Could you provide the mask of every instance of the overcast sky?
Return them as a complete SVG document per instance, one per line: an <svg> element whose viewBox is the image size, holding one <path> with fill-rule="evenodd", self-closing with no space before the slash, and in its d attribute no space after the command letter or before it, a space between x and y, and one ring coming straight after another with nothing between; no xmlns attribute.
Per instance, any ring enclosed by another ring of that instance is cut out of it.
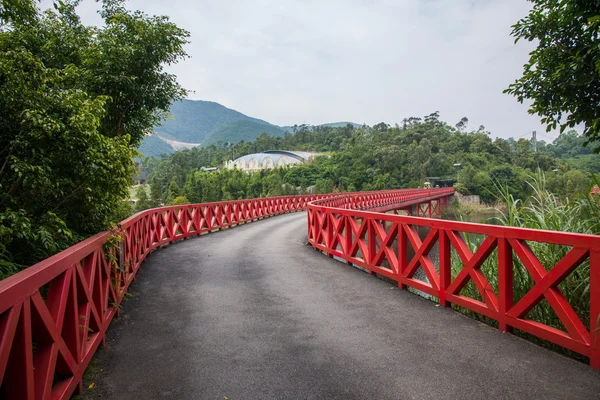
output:
<svg viewBox="0 0 600 400"><path fill-rule="evenodd" d="M186 48L191 58L171 68L185 88L193 91L189 98L215 101L243 113L278 125L313 124L340 121L373 124L383 121L390 124L400 123L404 117L421 116L440 110L442 120L454 124L464 116L469 118L471 129L483 125L496 137L518 137L534 130L546 135L538 117L527 114L527 107L501 91L520 75L533 45L526 42L515 45L510 33L512 24L527 14L532 3L525 0L220 0L133 0L128 3L130 8L140 9L149 14L163 14L191 33L191 42ZM102 20L95 14L99 4L91 0L83 0L79 10L85 23L100 24Z"/></svg>

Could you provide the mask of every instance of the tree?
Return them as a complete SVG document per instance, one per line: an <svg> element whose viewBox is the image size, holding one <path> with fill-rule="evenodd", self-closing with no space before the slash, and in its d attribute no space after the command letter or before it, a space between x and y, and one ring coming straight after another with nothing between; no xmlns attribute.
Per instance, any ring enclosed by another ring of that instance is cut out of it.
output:
<svg viewBox="0 0 600 400"><path fill-rule="evenodd" d="M170 205L183 205L190 204L190 201L184 196L176 196L178 197L174 198Z"/></svg>
<svg viewBox="0 0 600 400"><path fill-rule="evenodd" d="M222 196L221 187L219 180L216 174L210 173L202 172L200 176L202 187L203 188L202 195L202 202L213 202L221 200Z"/></svg>
<svg viewBox="0 0 600 400"><path fill-rule="evenodd" d="M158 121L158 117L173 99L182 95L183 91L172 76L161 71L164 64L174 62L184 57L181 48L188 35L162 17L149 17L139 12L131 12L122 7L122 1L105 1L103 7L106 26L98 28L83 25L74 10L78 2L66 0L55 3L55 8L41 13L37 8L35 1L1 1L0 7L0 124L2 131L0 138L0 276L6 267L13 271L38 261L89 235L108 228L130 210L123 206L134 170L135 147L144 134Z"/></svg>
<svg viewBox="0 0 600 400"><path fill-rule="evenodd" d="M182 196L182 192L179 186L175 177L174 176L169 185L167 195L167 200L166 200L168 205L173 205L174 200L178 197Z"/></svg>
<svg viewBox="0 0 600 400"><path fill-rule="evenodd" d="M387 132L387 131L390 127L389 125L383 122L382 122L373 126L373 130L377 131L378 132Z"/></svg>
<svg viewBox="0 0 600 400"><path fill-rule="evenodd" d="M458 131L463 132L466 128L468 124L469 121L467 117L463 117L455 126Z"/></svg>
<svg viewBox="0 0 600 400"><path fill-rule="evenodd" d="M256 172L251 174L246 190L246 198L256 198L261 196L263 189L262 175L258 172Z"/></svg>
<svg viewBox="0 0 600 400"><path fill-rule="evenodd" d="M428 124L432 124L434 125L438 123L440 114L439 111L436 111L424 117L424 122Z"/></svg>
<svg viewBox="0 0 600 400"><path fill-rule="evenodd" d="M196 171L191 171L186 178L186 182L183 189L183 193L185 197L189 199L193 203L199 203L202 201L203 191L201 176L202 172Z"/></svg>
<svg viewBox="0 0 600 400"><path fill-rule="evenodd" d="M172 180L184 188L183 193L192 203L291 194L296 193L296 188L316 187L316 192L329 193L335 187L341 191L372 190L388 188L416 187L433 177L443 186L455 183L460 172L460 190L467 194L479 194L484 202L495 201L496 185L507 187L511 194L524 200L529 194L529 188L524 181L539 168L551 175L556 168L565 171L579 168L585 175L570 176L569 180L553 183L556 193L564 197L566 185L578 193L583 186L579 184L600 168L598 155L580 153L582 138L565 132L553 145L538 146L538 153L532 152L529 139L497 139L493 141L483 128L465 133L457 130L433 114L421 120L414 119L403 128L391 127L380 124L376 130L368 127L350 128L317 127L307 131L301 142L298 135L287 135L281 138L263 136L256 142L285 149L311 148L316 146L324 152L331 152L329 156L319 157L310 162L292 167L258 171L250 174L235 170L199 172L199 168L205 164L209 152L217 164L231 157L229 147L201 147L177 152L153 164L150 176L151 188L160 187L164 197ZM253 153L255 143L237 144L240 154ZM564 158L556 159L559 152ZM459 163L460 169L452 165Z"/></svg>
<svg viewBox="0 0 600 400"><path fill-rule="evenodd" d="M264 178L263 183L263 196L279 196L283 194L283 185L284 183L280 175L276 173L271 173Z"/></svg>
<svg viewBox="0 0 600 400"><path fill-rule="evenodd" d="M315 193L323 194L330 193L333 191L334 183L331 179L326 178L324 179L318 179L315 184Z"/></svg>
<svg viewBox="0 0 600 400"><path fill-rule="evenodd" d="M522 103L525 99L533 100L528 112L540 116L548 131L560 127L561 132L568 127L584 124L584 134L590 143L600 138L600 64L600 3L594 1L532 0L534 5L528 15L513 26L512 35L518 40L522 39L538 42L537 48L531 52L529 61L524 66L523 76L510 85L504 92L514 95ZM595 150L600 151L600 145Z"/></svg>
<svg viewBox="0 0 600 400"><path fill-rule="evenodd" d="M129 11L124 7L125 0L103 0L104 6L100 12L106 25L103 29L96 29L96 39L93 46L86 48L83 55L86 63L85 87L90 93L110 96L111 100L107 105L107 111L99 129L106 136L128 136L131 144L138 146L145 135L152 131L168 113L169 107L173 101L182 99L187 93L176 81L176 76L164 71L164 66L176 63L188 56L183 48L188 41L189 33L170 22L166 16L149 16L140 11Z"/></svg>
<svg viewBox="0 0 600 400"><path fill-rule="evenodd" d="M137 201L135 205L135 210L138 211L142 211L148 209L153 208L153 205L150 199L144 186L140 185L137 190L136 193Z"/></svg>

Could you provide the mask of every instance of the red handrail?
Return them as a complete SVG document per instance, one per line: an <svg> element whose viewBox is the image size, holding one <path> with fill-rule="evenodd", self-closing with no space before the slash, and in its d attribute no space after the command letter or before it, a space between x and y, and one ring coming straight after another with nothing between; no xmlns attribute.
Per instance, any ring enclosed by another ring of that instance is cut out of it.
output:
<svg viewBox="0 0 600 400"><path fill-rule="evenodd" d="M313 247L326 253L396 281L401 289L411 287L438 298L441 306L446 307L453 303L498 322L499 328L505 332L515 328L589 357L591 367L600 368L600 246L600 236L489 225L379 213L352 209L353 196L348 196L345 203L340 198L315 201L308 204L308 238ZM589 262L590 322L587 327L557 287L571 273L585 262ZM569 250L559 262L546 269L527 242L534 242L568 246ZM547 301L566 330L561 330L527 318L527 314L543 299ZM514 299L513 270L516 266L529 274L534 284L520 299ZM498 283L495 289L480 269L486 260L491 260L496 269L494 277ZM460 293L470 279L475 286L482 300L470 298ZM468 245L466 238L469 233L483 237L476 250ZM427 279L416 279L415 274L421 267ZM428 232L424 240L419 236L418 227ZM436 246L440 256L430 257L430 251ZM409 259L409 248L414 252ZM455 260L453 272L452 251Z"/></svg>
<svg viewBox="0 0 600 400"><path fill-rule="evenodd" d="M432 191L397 190L336 195L307 195L275 197L157 208L141 212L123 221L118 231L100 233L83 241L0 282L0 388L5 399L67 399L77 390L81 390L82 375L99 345L104 342L107 328L118 311L127 290L146 256L160 246L182 239L284 213L305 210L309 201L322 200L351 208L370 208L389 205L395 202L413 200L419 195L423 197Z"/></svg>

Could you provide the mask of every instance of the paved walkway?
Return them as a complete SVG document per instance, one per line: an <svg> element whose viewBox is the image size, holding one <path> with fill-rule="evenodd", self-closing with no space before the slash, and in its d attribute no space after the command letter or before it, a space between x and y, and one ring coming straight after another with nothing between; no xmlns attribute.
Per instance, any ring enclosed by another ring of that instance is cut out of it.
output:
<svg viewBox="0 0 600 400"><path fill-rule="evenodd" d="M94 397L110 399L374 399L600 399L600 374L587 366L475 321L397 288L356 269L323 256L306 245L306 213L297 213L272 218L179 243L156 252L148 258L131 289L132 296L125 304L121 318L115 321L108 332L108 348L99 354L96 370L100 377Z"/></svg>

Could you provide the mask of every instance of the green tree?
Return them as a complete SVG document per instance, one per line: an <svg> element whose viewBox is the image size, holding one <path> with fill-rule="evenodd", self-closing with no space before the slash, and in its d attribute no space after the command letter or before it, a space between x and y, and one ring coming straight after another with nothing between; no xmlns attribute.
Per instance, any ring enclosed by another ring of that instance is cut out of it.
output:
<svg viewBox="0 0 600 400"><path fill-rule="evenodd" d="M263 186L262 177L260 173L252 173L248 182L246 190L246 194L247 198L256 198L261 196L263 190Z"/></svg>
<svg viewBox="0 0 600 400"><path fill-rule="evenodd" d="M184 196L176 196L178 197L174 198L170 205L183 205L190 204L190 201Z"/></svg>
<svg viewBox="0 0 600 400"><path fill-rule="evenodd" d="M137 201L135 205L135 210L139 212L148 209L153 208L153 205L148 195L145 187L141 185L137 189L136 193Z"/></svg>
<svg viewBox="0 0 600 400"><path fill-rule="evenodd" d="M105 229L132 211L122 203L127 196L134 165L135 147L141 138L157 121L172 99L180 97L184 92L172 76L162 70L165 63L175 62L185 56L181 49L188 35L162 17L151 17L124 9L121 1L105 1L102 7L106 25L102 27L83 26L75 11L77 1L56 1L54 9L42 12L37 9L35 1L1 1L0 6L0 101L2 134L0 138L0 272L22 268L50 255L84 237ZM167 44L166 48L157 48L156 43Z"/></svg>
<svg viewBox="0 0 600 400"><path fill-rule="evenodd" d="M202 201L203 193L203 189L201 176L202 172L196 171L191 171L186 178L186 182L183 189L183 193L185 197L189 199L193 203L199 203Z"/></svg>
<svg viewBox="0 0 600 400"><path fill-rule="evenodd" d="M324 179L318 179L315 184L315 193L326 194L326 193L330 193L333 191L334 183L331 179L326 178Z"/></svg>
<svg viewBox="0 0 600 400"><path fill-rule="evenodd" d="M537 48L531 52L529 62L525 64L523 76L510 85L505 91L515 96L521 103L526 99L533 101L528 112L542 116L541 121L546 124L548 131L560 127L561 132L568 127L584 124L584 133L590 142L600 139L600 110L597 106L600 102L600 4L594 1L538 0L531 0L535 4L527 16L516 23L513 27L512 35L518 40L523 39L537 42ZM595 151L600 151L598 146Z"/></svg>
<svg viewBox="0 0 600 400"><path fill-rule="evenodd" d="M167 194L166 201L168 205L172 205L176 198L182 196L182 192L180 187L177 182L177 181L174 176L169 185Z"/></svg>
<svg viewBox="0 0 600 400"><path fill-rule="evenodd" d="M157 206L163 205L165 198L160 183L160 179L156 175L152 175L151 179L149 179L150 185L150 201Z"/></svg>
<svg viewBox="0 0 600 400"><path fill-rule="evenodd" d="M203 190L202 202L213 202L218 201L222 199L221 184L220 186L219 178L217 174L203 172L201 175L201 179Z"/></svg>
<svg viewBox="0 0 600 400"><path fill-rule="evenodd" d="M280 175L275 173L271 173L266 176L263 181L263 196L279 196L283 194L283 188L284 182Z"/></svg>
<svg viewBox="0 0 600 400"><path fill-rule="evenodd" d="M318 149L329 154L293 167L259 171L249 174L233 170L197 172L211 158L216 165L231 158L231 147L209 146L180 151L152 164L150 180L152 188L158 186L165 197L172 178L185 188L183 192L191 202L203 202L255 197L294 194L297 187L306 188L316 185L319 192L330 192L334 186L343 191L370 190L420 186L431 177L442 186L455 184L459 172L461 184L457 187L465 194L480 195L484 202L496 202L497 185L508 189L513 196L524 199L530 195L530 187L524 183L527 175L531 175L539 168L553 176L555 168L565 172L578 168L589 178L594 171L600 171L599 157L585 149L581 152L582 138L572 133L565 133L552 144L538 146L538 152L532 152L530 140L501 139L491 140L484 128L468 132L466 127L461 132L440 119L436 112L422 119L412 118L402 128L381 124L374 128L330 127L296 128L297 134L302 128L303 136L286 135L282 138L262 136L257 141L263 147L295 150L304 149L309 150ZM236 144L236 153L247 154L255 152L256 142ZM579 175L571 177L570 189L580 192L583 181ZM558 194L564 198L567 182L552 183ZM453 167L457 163L461 164L460 169ZM557 159L559 153L565 155Z"/></svg>
<svg viewBox="0 0 600 400"><path fill-rule="evenodd" d="M125 8L125 0L103 0L104 6L101 11L105 24L104 28L95 30L94 46L86 47L83 56L85 63L85 87L89 93L109 96L112 100L106 105L107 110L99 130L106 136L128 136L130 143L136 146L140 144L142 138L155 127L168 112L169 107L173 101L182 99L187 93L176 81L176 76L164 71L164 66L176 63L187 56L183 46L188 42L189 33L170 22L167 16L150 16L140 11L130 11Z"/></svg>

